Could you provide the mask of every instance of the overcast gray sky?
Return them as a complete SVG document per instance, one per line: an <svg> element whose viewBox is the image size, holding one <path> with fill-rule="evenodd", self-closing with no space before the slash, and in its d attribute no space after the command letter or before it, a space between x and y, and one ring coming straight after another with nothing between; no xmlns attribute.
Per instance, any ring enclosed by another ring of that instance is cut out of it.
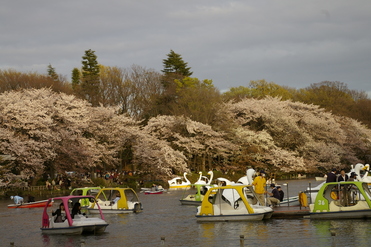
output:
<svg viewBox="0 0 371 247"><path fill-rule="evenodd" d="M171 49L182 56L194 72L192 76L201 79L212 79L216 87L223 91L232 87L247 86L250 80L264 79L284 86L303 88L315 83L327 80L345 82L350 89L371 93L371 0L313 0L309 1L291 0L182 0L62 0L3 0L0 9L0 69L11 68L20 71L46 73L49 63L55 68L58 74L64 74L70 81L72 68L81 67L82 57L87 49L94 50L100 64L127 68L134 64L159 71L163 69L162 60L166 58Z"/></svg>

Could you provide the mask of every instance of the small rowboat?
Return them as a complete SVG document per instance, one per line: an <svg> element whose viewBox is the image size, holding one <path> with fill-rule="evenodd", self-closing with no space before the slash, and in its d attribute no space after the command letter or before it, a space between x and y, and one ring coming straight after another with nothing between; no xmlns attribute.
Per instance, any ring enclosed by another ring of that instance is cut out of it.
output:
<svg viewBox="0 0 371 247"><path fill-rule="evenodd" d="M48 200L40 200L42 201L37 201L33 202L18 204L12 204L8 205L8 208L30 208L45 207L46 203L47 205ZM52 206L53 203L51 202L48 206L48 207Z"/></svg>
<svg viewBox="0 0 371 247"><path fill-rule="evenodd" d="M163 194L165 190L159 190L157 191L144 191L144 194Z"/></svg>

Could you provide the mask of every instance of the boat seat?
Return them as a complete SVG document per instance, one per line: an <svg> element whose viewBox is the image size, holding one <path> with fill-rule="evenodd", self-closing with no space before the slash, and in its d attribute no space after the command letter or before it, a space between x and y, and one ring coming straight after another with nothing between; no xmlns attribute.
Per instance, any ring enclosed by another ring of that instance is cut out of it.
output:
<svg viewBox="0 0 371 247"><path fill-rule="evenodd" d="M69 225L68 221L67 219L62 222L54 222L56 217L57 216L51 216L53 217L49 218L50 226L50 228L59 227L68 227Z"/></svg>
<svg viewBox="0 0 371 247"><path fill-rule="evenodd" d="M334 202L336 201L332 201L330 204L330 212L335 211L345 211L360 210L364 210L369 209L369 207L366 201L358 201L358 203L352 206L346 206L348 207L343 206L339 206L336 204L339 204Z"/></svg>
<svg viewBox="0 0 371 247"><path fill-rule="evenodd" d="M215 204L213 205L214 213L215 214L223 214L227 215L236 214L248 214L248 212L243 202L240 202L240 204L238 208L234 209L234 207L227 203Z"/></svg>

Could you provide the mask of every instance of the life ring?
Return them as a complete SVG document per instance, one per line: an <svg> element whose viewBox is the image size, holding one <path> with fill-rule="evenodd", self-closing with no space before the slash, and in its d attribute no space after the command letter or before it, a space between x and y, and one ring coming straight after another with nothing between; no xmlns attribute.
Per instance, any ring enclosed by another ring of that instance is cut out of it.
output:
<svg viewBox="0 0 371 247"><path fill-rule="evenodd" d="M139 213L141 210L141 203L136 203L134 206L133 212L135 213Z"/></svg>
<svg viewBox="0 0 371 247"><path fill-rule="evenodd" d="M334 191L332 191L331 194L330 193L332 199L334 200L338 200L339 199L337 193Z"/></svg>

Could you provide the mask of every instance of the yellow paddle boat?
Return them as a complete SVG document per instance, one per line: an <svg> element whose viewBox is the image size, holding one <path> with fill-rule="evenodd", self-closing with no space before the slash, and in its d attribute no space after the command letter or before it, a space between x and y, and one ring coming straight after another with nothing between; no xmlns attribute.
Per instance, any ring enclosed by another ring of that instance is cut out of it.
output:
<svg viewBox="0 0 371 247"><path fill-rule="evenodd" d="M269 219L273 213L273 209L267 206L261 205L260 204L255 193L252 185L233 184L224 186L210 188L206 193L203 199L201 206L198 207L196 216L198 222L215 221L245 221Z"/></svg>
<svg viewBox="0 0 371 247"><path fill-rule="evenodd" d="M133 189L129 188L121 188L118 187L114 188L101 188L96 196L96 202L92 203L88 208L89 212L94 213L98 213L99 207L104 214L109 213L138 213L142 211L142 205L138 198L137 194Z"/></svg>

